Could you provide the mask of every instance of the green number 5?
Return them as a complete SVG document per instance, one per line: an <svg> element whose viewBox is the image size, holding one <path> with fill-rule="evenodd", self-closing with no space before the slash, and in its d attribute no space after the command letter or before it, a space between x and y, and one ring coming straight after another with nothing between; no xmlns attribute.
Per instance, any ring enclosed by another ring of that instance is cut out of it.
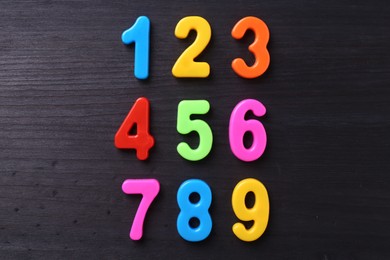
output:
<svg viewBox="0 0 390 260"><path fill-rule="evenodd" d="M209 102L205 100L182 100L178 106L177 127L177 131L181 134L185 135L193 131L197 132L199 135L199 145L196 149L192 149L187 143L183 142L179 143L177 147L178 153L184 158L191 161L197 161L202 159L206 157L209 153L211 149L213 141L213 137L211 129L209 125L205 121L197 119L193 120L191 119L191 115L197 114L198 115L207 114L210 108Z"/></svg>

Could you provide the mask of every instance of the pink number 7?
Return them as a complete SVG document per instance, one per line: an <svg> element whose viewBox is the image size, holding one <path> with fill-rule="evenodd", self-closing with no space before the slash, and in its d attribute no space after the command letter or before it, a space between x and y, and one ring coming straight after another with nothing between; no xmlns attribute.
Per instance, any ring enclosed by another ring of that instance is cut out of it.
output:
<svg viewBox="0 0 390 260"><path fill-rule="evenodd" d="M123 192L127 194L142 194L142 198L136 213L130 232L130 238L133 240L138 240L142 238L143 230L143 225L146 214L151 204L159 192L160 188L159 182L155 179L128 179L123 182L122 187Z"/></svg>

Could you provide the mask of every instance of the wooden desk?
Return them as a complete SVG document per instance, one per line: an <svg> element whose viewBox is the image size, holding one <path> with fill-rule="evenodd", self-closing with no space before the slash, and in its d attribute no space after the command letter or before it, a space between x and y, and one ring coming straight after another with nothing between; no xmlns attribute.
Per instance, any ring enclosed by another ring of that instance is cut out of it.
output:
<svg viewBox="0 0 390 260"><path fill-rule="evenodd" d="M390 259L390 170L389 163L390 99L389 4L386 0L363 1L147 1L0 1L0 259L316 259ZM243 243L232 234L231 227L237 220L231 208L231 193L237 182L248 177L258 178L268 189L271 208L269 225L264 235L254 243ZM258 99L267 107L267 115L261 119L269 136L265 154L255 162L245 163L235 158L229 148L228 127L230 114L235 105L245 98ZM190 178L198 178L208 182L213 192L211 211L214 226L211 235L202 243L188 243L179 236L176 229L176 220L179 210L176 201L176 193L181 183ZM192 41L194 34L186 41L177 40L172 33L178 21L187 15L198 15L207 19L212 27L212 41L199 59L209 62L212 72L208 79L177 79L171 76L171 68L178 56ZM177 104L184 99L207 99L211 105L210 113L202 119L208 122L214 133L213 149L207 158L197 163L185 161L176 152L176 145L183 140L196 145L198 136L180 136L176 130ZM241 42L230 37L230 30L239 19L249 15L257 16L265 21L271 33L269 45L271 65L262 77L252 80L240 79L230 68L231 60L237 57L252 58L246 47L254 38L250 34ZM115 148L113 142L114 135L135 100L144 95L151 101L151 131L156 141L147 162L137 161L134 151L122 151ZM160 193L148 212L143 241L132 242L127 235L141 197L123 195L120 184L127 178L157 178L161 184ZM124 46L119 37L141 15L147 15L151 21L151 63L150 78L145 81L136 80L133 75L134 46Z"/></svg>

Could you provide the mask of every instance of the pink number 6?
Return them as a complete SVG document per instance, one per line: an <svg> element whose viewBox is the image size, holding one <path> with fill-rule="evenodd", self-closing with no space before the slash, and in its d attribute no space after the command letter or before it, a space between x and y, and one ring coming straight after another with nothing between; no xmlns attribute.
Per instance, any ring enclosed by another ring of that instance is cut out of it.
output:
<svg viewBox="0 0 390 260"><path fill-rule="evenodd" d="M229 126L229 136L230 146L233 153L237 158L243 161L253 161L259 158L263 153L265 149L267 140L266 132L262 123L257 120L252 119L248 120L245 120L245 116L248 111L252 111L255 116L261 117L266 114L266 109L262 103L256 100L252 99L247 99L238 103L231 113L230 121ZM243 139L246 132L250 132L253 137L253 142L251 146L247 149L244 145Z"/></svg>

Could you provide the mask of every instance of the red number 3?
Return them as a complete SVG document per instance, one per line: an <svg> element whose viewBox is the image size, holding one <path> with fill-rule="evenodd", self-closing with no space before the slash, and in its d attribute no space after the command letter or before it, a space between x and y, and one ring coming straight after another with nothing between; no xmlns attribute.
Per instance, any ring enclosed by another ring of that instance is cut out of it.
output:
<svg viewBox="0 0 390 260"><path fill-rule="evenodd" d="M234 26L231 33L233 38L237 39L241 39L245 34L247 30L252 30L255 34L255 38L254 42L250 45L248 49L254 54L256 59L254 64L252 66L248 66L243 59L239 58L234 59L232 63L232 68L239 76L250 79L258 77L264 73L267 69L269 65L270 61L270 56L266 46L269 40L269 31L267 25L260 19L256 17L249 16L242 19Z"/></svg>

